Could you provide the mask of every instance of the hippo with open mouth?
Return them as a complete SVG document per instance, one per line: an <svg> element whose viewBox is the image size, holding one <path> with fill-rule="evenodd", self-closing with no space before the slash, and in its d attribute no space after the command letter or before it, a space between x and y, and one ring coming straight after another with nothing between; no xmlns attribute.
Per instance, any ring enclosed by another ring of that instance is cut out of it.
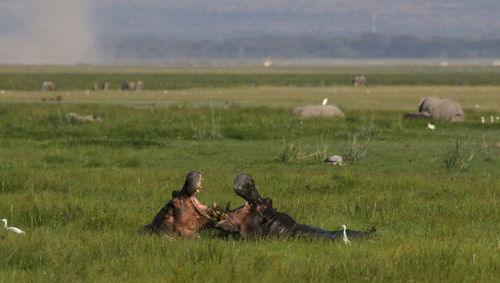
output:
<svg viewBox="0 0 500 283"><path fill-rule="evenodd" d="M202 187L201 183L203 179L199 171L190 171L187 175L183 188L179 191L176 190L172 192L172 198L157 214L153 219L152 223L143 227L139 232L163 233L168 236L175 237L179 236L194 237L198 236L198 230L217 218L216 210L203 204L194 196Z"/></svg>
<svg viewBox="0 0 500 283"><path fill-rule="evenodd" d="M226 218L218 222L215 227L227 232L238 232L242 238L275 237L302 237L317 238L327 240L335 240L343 237L344 230L332 231L297 223L293 218L286 214L276 211L272 206L272 200L268 198L262 198L259 194L255 186L254 181L250 175L242 174L235 179L233 188L236 194L246 200L245 205L230 212ZM352 237L363 237L376 235L374 228L372 231L364 232L349 230L345 231L347 236Z"/></svg>

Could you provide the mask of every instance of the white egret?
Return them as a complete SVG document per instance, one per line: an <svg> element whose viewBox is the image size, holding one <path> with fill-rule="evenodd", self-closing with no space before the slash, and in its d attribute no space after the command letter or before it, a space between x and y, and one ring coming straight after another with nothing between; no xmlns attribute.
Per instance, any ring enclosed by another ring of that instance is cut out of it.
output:
<svg viewBox="0 0 500 283"><path fill-rule="evenodd" d="M493 122L495 121L493 116L491 114L490 119L491 123L495 123Z"/></svg>
<svg viewBox="0 0 500 283"><path fill-rule="evenodd" d="M344 225L342 225L343 229L343 240L344 244L349 245L351 245L351 243L347 236L346 231L346 226Z"/></svg>
<svg viewBox="0 0 500 283"><path fill-rule="evenodd" d="M9 231L16 232L14 233L21 234L25 234L25 232L20 229L16 227L8 227L7 224L7 219L2 219L2 221L4 224L5 228Z"/></svg>
<svg viewBox="0 0 500 283"><path fill-rule="evenodd" d="M434 127L436 126L430 123L428 123L427 126L428 129L431 130L435 130L436 127Z"/></svg>
<svg viewBox="0 0 500 283"><path fill-rule="evenodd" d="M328 98L324 98L322 102L322 105L325 106L327 104L328 100Z"/></svg>
<svg viewBox="0 0 500 283"><path fill-rule="evenodd" d="M481 116L481 121L484 125L485 122L485 120L484 116Z"/></svg>

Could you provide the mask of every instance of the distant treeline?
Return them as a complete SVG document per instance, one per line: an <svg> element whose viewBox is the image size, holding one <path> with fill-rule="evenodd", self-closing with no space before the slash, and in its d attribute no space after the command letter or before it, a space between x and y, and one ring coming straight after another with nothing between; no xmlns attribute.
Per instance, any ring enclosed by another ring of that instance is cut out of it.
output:
<svg viewBox="0 0 500 283"><path fill-rule="evenodd" d="M218 40L181 40L142 36L109 38L101 40L101 49L108 53L107 55L117 59L129 58L146 59L175 58L237 59L250 58L399 58L500 58L500 39L464 39L440 37L418 38L406 35L394 36L387 36L376 34L367 34L360 37L336 37L326 38L307 36L265 36L249 38L237 38Z"/></svg>
<svg viewBox="0 0 500 283"><path fill-rule="evenodd" d="M323 73L301 74L234 74L224 73L220 74L200 73L165 74L151 73L128 73L124 74L94 73L40 73L24 74L0 73L0 89L11 90L39 91L43 81L53 81L56 85L58 90L90 90L94 84L100 85L106 81L109 85L109 90L119 90L123 81L135 81L140 80L144 81L144 90L162 90L198 88L252 87L250 86L285 86L308 87L335 86L351 85L354 74L349 73L339 74ZM498 73L444 73L438 74L416 73L380 73L365 73L368 86L399 85L453 85L458 86L463 84L468 85L500 85L500 77Z"/></svg>

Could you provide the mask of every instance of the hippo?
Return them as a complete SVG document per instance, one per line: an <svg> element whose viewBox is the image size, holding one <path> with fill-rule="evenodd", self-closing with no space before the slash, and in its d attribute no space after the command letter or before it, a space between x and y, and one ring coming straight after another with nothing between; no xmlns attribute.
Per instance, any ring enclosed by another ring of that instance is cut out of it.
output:
<svg viewBox="0 0 500 283"><path fill-rule="evenodd" d="M241 174L235 179L233 188L235 192L246 201L244 205L230 212L226 218L218 222L215 227L227 232L236 232L243 238L253 239L257 238L278 237L302 237L334 241L343 237L343 230L331 231L298 223L290 216L284 213L279 212L272 207L272 199L268 198L262 198L256 189L253 178L249 175L245 174ZM347 237L364 237L377 235L374 227L371 231L365 232L346 230Z"/></svg>
<svg viewBox="0 0 500 283"><path fill-rule="evenodd" d="M156 214L151 223L144 226L140 231L142 233L153 233L164 234L171 237L185 236L191 238L197 237L200 229L211 223L215 224L212 220L217 218L216 210L201 203L194 195L202 188L201 183L203 179L199 171L190 171L187 175L183 188L179 191L175 189L172 193L172 199Z"/></svg>

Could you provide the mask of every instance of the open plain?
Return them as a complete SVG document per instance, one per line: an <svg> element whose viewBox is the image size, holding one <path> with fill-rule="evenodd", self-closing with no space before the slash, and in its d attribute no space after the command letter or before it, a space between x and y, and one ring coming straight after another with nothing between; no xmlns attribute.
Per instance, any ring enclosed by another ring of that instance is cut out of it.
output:
<svg viewBox="0 0 500 283"><path fill-rule="evenodd" d="M500 119L500 70L492 67L442 67L388 66L376 67L198 68L3 66L0 79L0 216L27 233L19 236L0 227L0 282L43 281L47 282L96 281L238 282L343 281L463 281L494 282L500 279ZM261 195L273 199L275 208L292 216L299 222L327 229L337 229L344 224L350 229L367 230L374 225L381 237L351 240L351 247L339 242L312 241L301 239L263 239L252 241L222 236L214 230L202 231L200 239L168 240L160 236L138 235L137 230L147 223L170 198L172 190L180 188L189 170L201 170L205 186L197 198L206 204L231 202L233 209L244 203L232 190L233 179L240 173L252 174ZM463 123L433 121L435 131L427 130L427 120L405 120L404 113L417 110L418 101L426 95L454 99L462 105L466 117ZM289 115L293 107L311 104L319 105L324 98L343 110L346 119L302 119ZM353 156L347 167L333 166L322 161L332 154ZM119 84L125 80L144 80L144 91L119 91ZM96 123L74 120L68 113L99 116L103 122ZM350 78L364 73L369 81L367 87L351 87ZM40 92L41 82L52 79L59 86L56 92ZM89 91L93 83L111 83L108 91Z"/></svg>

